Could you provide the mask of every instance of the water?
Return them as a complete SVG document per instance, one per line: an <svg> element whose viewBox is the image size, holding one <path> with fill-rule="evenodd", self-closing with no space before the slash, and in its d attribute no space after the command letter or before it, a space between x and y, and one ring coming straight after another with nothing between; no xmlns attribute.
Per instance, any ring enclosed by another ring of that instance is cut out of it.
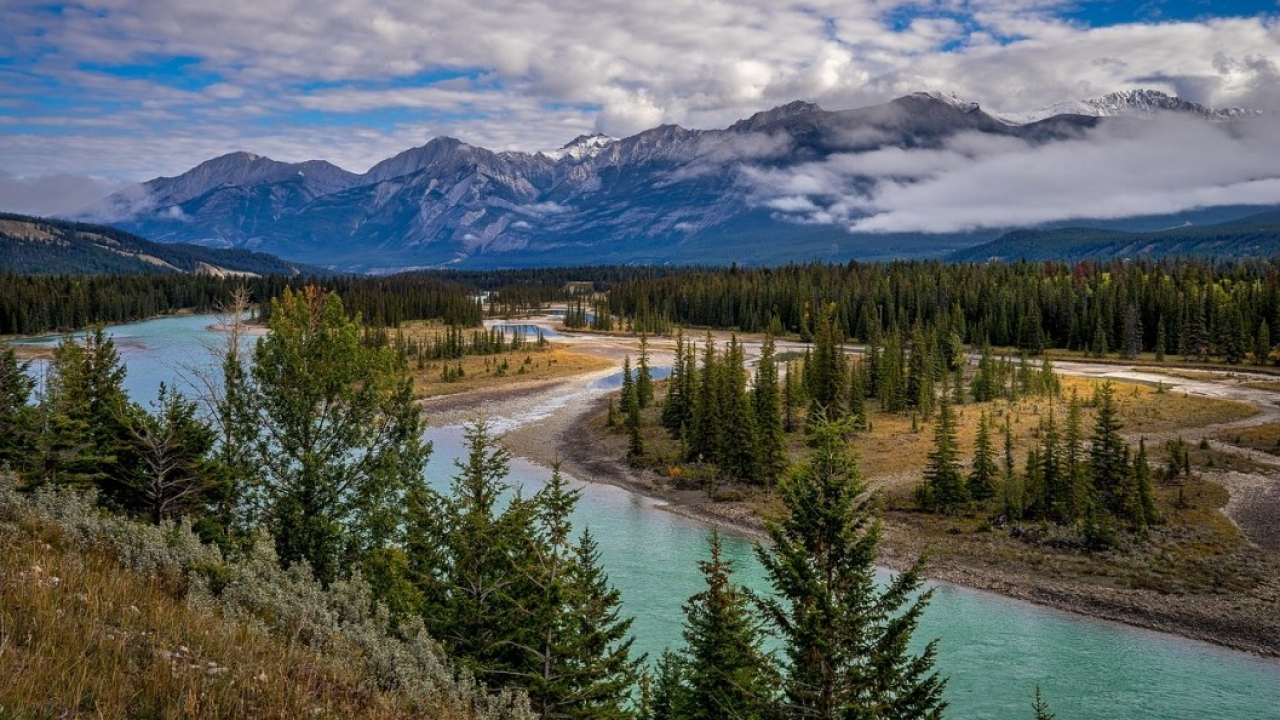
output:
<svg viewBox="0 0 1280 720"><path fill-rule="evenodd" d="M917 634L917 648L931 638L940 638L937 669L950 679L946 695L951 707L947 716L966 720L1031 718L1029 706L1034 686L1039 684L1059 720L1194 720L1280 718L1280 663L1169 636L1075 616L944 583L938 590ZM584 491L574 519L576 528L589 526L600 543L603 562L624 598L625 612L635 617L636 650L654 657L668 644L679 644L683 602L703 584L695 564L706 555L706 527L660 510L655 501L607 486L574 483ZM136 399L149 400L161 380L185 388L184 368L192 364L211 366L201 344L221 339L206 329L215 319L189 316L159 319L110 329L130 370L125 386ZM435 449L428 472L434 486L446 488L463 445L460 427L433 428L427 433ZM747 540L727 535L724 551L737 564L739 582L763 589L763 575ZM512 465L511 482L522 486L526 495L537 491L549 475L548 470L518 459ZM565 405L571 396L519 417L502 419L499 428L535 421Z"/></svg>
<svg viewBox="0 0 1280 720"><path fill-rule="evenodd" d="M549 340L563 337L563 335L552 328L548 328L533 324L498 323L486 326L490 329L502 330L510 340L515 334L521 335L523 340L530 342L536 342L539 332L541 332L543 337Z"/></svg>

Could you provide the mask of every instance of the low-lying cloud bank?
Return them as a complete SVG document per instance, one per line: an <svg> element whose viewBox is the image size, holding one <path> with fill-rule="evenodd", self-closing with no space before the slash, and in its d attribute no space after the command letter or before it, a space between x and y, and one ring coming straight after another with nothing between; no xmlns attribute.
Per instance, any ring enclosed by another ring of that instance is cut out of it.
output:
<svg viewBox="0 0 1280 720"><path fill-rule="evenodd" d="M1271 115L1230 125L1211 125L1195 119L1174 117L1106 123L1080 137L1041 144L971 133L956 135L938 149L886 148L864 153L832 155L824 160L786 168L741 167L741 177L757 202L796 222L842 225L855 232L883 233L904 232L942 233L1029 226L1058 221L1120 218L1171 213L1222 205L1280 205L1280 126Z"/></svg>
<svg viewBox="0 0 1280 720"><path fill-rule="evenodd" d="M24 178L0 171L0 211L40 216L67 215L73 214L87 207L111 193L122 188L123 183L88 177L63 174Z"/></svg>

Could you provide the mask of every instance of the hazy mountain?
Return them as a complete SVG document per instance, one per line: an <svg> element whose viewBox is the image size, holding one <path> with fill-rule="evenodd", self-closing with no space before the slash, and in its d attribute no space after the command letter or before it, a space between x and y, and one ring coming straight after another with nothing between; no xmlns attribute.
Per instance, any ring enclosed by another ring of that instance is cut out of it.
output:
<svg viewBox="0 0 1280 720"><path fill-rule="evenodd" d="M820 258L934 256L996 238L996 232L949 235L855 236L839 223L802 224L763 204L754 171L797 167L838 155L886 148L937 149L958 133L976 133L1037 143L1076 137L1102 121L1103 112L1057 114L1020 123L988 114L975 104L949 94L916 93L879 106L831 112L811 103L795 102L756 114L721 130L694 130L666 124L620 140L599 135L579 137L554 152L494 152L444 136L380 162L360 176L322 162L288 164L242 152L213 159L175 178L158 178L110 197L90 215L160 241L258 249L337 268L370 271L447 265L477 267L619 262L774 262ZM1155 94L1125 96L1130 107L1161 105ZM853 190L874 181L854 175Z"/></svg>
<svg viewBox="0 0 1280 720"><path fill-rule="evenodd" d="M185 244L167 244L152 242L112 227L3 213L0 217L0 271L22 274L84 274L189 273L219 275L264 275L329 274L325 269L286 261L267 254L239 249L217 249Z"/></svg>
<svg viewBox="0 0 1280 720"><path fill-rule="evenodd" d="M1280 211L1270 211L1223 223L1205 226L1183 227L1151 232L1133 232L1096 228L1064 228L1045 230L1022 230L1011 232L993 241L952 253L947 259L959 261L977 261L1106 260L1177 255L1218 258L1263 257L1280 255Z"/></svg>

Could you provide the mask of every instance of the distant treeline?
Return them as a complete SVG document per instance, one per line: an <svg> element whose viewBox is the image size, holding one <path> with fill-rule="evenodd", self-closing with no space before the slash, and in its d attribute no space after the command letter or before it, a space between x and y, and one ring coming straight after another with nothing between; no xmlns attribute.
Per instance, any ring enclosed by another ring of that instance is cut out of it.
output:
<svg viewBox="0 0 1280 720"><path fill-rule="evenodd" d="M1198 360L1214 356L1229 362L1266 361L1272 350L1271 331L1280 320L1280 264L1260 259L1223 262L1181 259L1108 264L1078 263L955 264L917 261L884 264L798 265L769 269L696 269L665 276L622 280L610 290L610 309L639 330L659 331L670 324L798 334L807 340L814 333L815 308L834 302L836 324L846 338L871 343L895 329L905 333L918 323L928 327L946 327L968 343L1016 347L1033 354L1052 347L1133 356L1142 351L1177 354Z"/></svg>
<svg viewBox="0 0 1280 720"><path fill-rule="evenodd" d="M261 303L264 318L271 298L278 297L286 287L296 290L313 283L338 292L349 312L361 315L369 325L394 326L401 322L419 319L440 319L449 324L473 327L481 322L482 311L471 287L430 276L400 276L389 278L344 277L311 279L299 277L219 278L206 275L119 275L87 276L65 275L28 276L0 273L0 334L29 334L72 330L95 324L129 322L183 310L212 313L227 303L236 287L246 287L255 302Z"/></svg>

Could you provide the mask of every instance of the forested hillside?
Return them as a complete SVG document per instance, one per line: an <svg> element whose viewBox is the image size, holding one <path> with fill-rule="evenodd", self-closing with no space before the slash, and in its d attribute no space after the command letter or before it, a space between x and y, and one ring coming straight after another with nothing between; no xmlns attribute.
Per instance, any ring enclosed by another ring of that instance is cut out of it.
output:
<svg viewBox="0 0 1280 720"><path fill-rule="evenodd" d="M282 260L272 255L243 249L217 249L187 244L170 244L156 243L109 226L0 213L0 270L20 274L114 274L181 273L221 276L298 275L328 275L329 271L313 266Z"/></svg>

